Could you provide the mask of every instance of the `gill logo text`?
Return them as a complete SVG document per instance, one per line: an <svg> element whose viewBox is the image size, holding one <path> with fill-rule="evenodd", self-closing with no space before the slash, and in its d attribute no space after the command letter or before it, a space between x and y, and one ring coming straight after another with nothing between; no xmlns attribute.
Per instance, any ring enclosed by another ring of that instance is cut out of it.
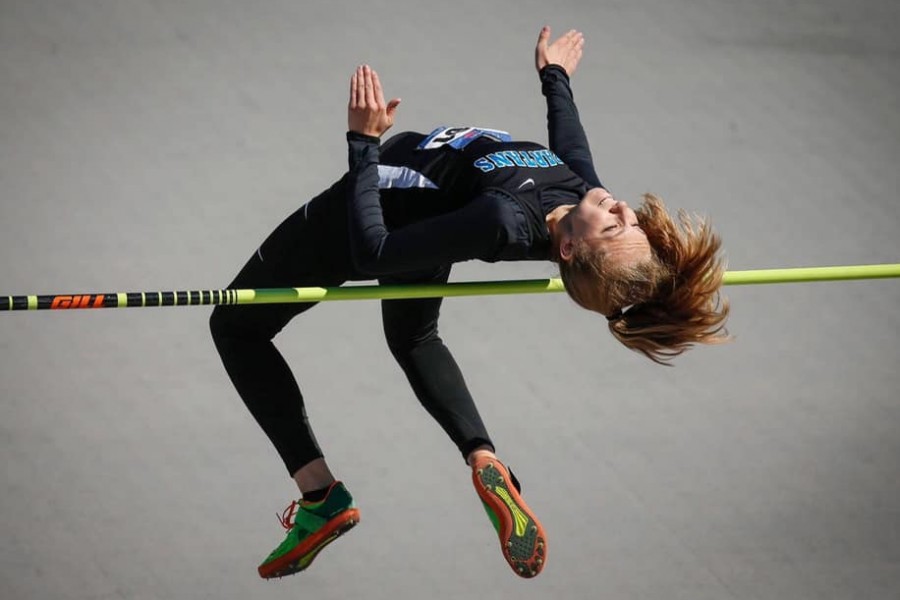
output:
<svg viewBox="0 0 900 600"><path fill-rule="evenodd" d="M84 295L59 295L54 297L51 303L50 309L64 309L87 308L102 308L104 305L104 294L99 294L95 295L88 294Z"/></svg>

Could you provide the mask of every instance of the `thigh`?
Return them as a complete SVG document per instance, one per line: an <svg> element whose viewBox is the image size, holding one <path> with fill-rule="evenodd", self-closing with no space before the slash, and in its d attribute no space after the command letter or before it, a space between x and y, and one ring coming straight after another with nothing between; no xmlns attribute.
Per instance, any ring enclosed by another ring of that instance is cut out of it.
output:
<svg viewBox="0 0 900 600"><path fill-rule="evenodd" d="M342 273L330 273L323 269L314 250L317 242L313 228L307 226L303 206L278 226L252 255L229 285L229 289L246 289L304 287L308 286L325 287L338 286L345 282L346 276ZM296 303L220 306L215 309L213 319L220 328L225 327L229 333L271 339L294 317L315 306L318 302L300 302Z"/></svg>

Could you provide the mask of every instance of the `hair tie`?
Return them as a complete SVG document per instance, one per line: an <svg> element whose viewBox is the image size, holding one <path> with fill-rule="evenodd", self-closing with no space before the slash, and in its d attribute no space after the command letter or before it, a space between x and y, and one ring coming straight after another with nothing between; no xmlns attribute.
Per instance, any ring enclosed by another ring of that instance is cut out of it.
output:
<svg viewBox="0 0 900 600"><path fill-rule="evenodd" d="M610 322L617 320L625 316L626 312L630 310L635 305L629 305L615 311L615 312L605 318Z"/></svg>

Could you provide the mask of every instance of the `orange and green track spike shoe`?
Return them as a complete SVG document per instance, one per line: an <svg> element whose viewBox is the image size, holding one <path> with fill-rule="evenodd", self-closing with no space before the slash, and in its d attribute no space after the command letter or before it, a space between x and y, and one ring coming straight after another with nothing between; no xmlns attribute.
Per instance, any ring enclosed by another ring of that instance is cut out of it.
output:
<svg viewBox="0 0 900 600"><path fill-rule="evenodd" d="M499 536L500 545L505 559L516 574L526 578L534 577L540 573L546 561L547 539L541 524L522 498L513 477L505 466L495 458L479 457L472 465L474 486Z"/></svg>
<svg viewBox="0 0 900 600"><path fill-rule="evenodd" d="M360 519L360 515L349 492L341 482L334 482L328 491L326 498L320 502L294 501L284 512L279 519L283 527L288 530L286 538L266 559L258 568L260 576L267 579L281 577L297 573L307 568L322 549L358 523Z"/></svg>

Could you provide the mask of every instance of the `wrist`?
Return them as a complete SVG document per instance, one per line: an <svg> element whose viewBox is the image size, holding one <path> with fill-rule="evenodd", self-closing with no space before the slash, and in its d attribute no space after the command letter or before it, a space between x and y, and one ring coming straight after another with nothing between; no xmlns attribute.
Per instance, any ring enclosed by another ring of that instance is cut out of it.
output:
<svg viewBox="0 0 900 600"><path fill-rule="evenodd" d="M377 145L380 144L380 138L379 136L351 130L346 132L346 137L348 141L359 141L364 142L373 143Z"/></svg>
<svg viewBox="0 0 900 600"><path fill-rule="evenodd" d="M567 72L563 66L556 63L549 63L543 67L539 71L539 75L542 79L546 76L552 73L558 73L563 76L566 81L569 81L569 76Z"/></svg>

